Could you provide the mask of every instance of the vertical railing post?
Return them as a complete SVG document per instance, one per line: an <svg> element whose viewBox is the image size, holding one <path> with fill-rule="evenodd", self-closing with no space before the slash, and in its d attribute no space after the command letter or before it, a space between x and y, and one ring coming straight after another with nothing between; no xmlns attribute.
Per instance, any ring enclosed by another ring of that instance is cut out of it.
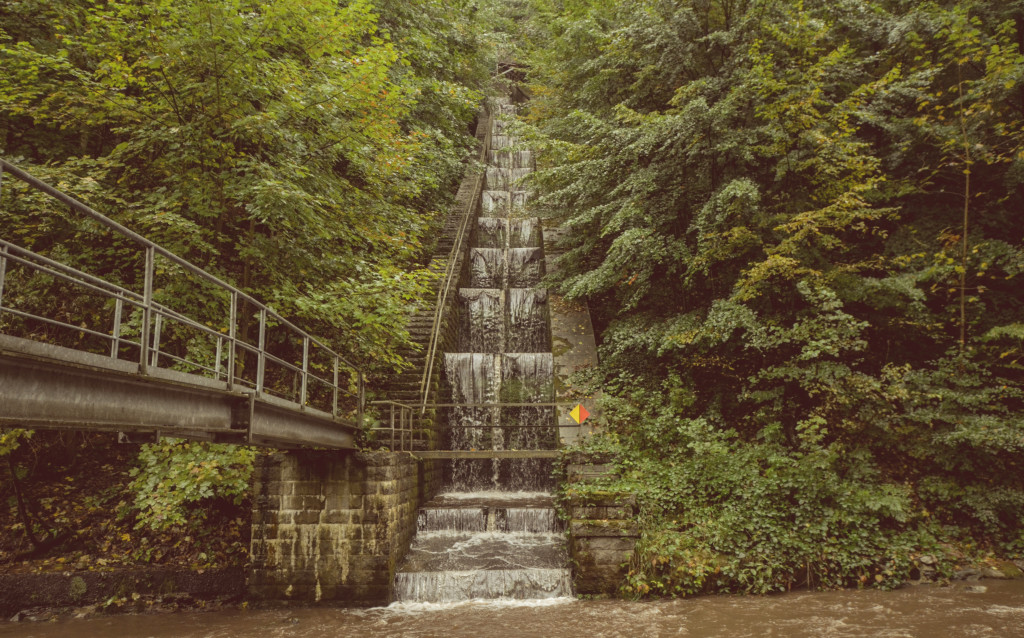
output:
<svg viewBox="0 0 1024 638"><path fill-rule="evenodd" d="M307 385L309 361L309 349L310 339L308 335L303 335L303 349L302 372L300 398L300 410L304 410L306 405L307 393Z"/></svg>
<svg viewBox="0 0 1024 638"><path fill-rule="evenodd" d="M229 348L227 360L227 386L229 391L234 390L235 368L235 361L237 348L236 339L237 308L238 302L238 291L232 290L230 296L230 302L228 336Z"/></svg>
<svg viewBox="0 0 1024 638"><path fill-rule="evenodd" d="M159 357L163 318L162 314L156 313L154 319L153 346L152 345L151 354L150 367L155 368L159 368Z"/></svg>
<svg viewBox="0 0 1024 638"><path fill-rule="evenodd" d="M403 426L403 431L402 452L411 449L411 437L412 429L411 431L412 417L411 411L407 408L403 410L405 416Z"/></svg>
<svg viewBox="0 0 1024 638"><path fill-rule="evenodd" d="M155 268L155 250L153 245L146 246L142 318L142 323L140 333L140 371L143 375L148 374L148 362L151 317L152 311Z"/></svg>
<svg viewBox="0 0 1024 638"><path fill-rule="evenodd" d="M6 269L7 261L6 256L8 251L6 246L0 247L0 313L2 313L2 308L3 292L6 273ZM0 201L2 201L2 195L3 191L2 187L3 183L3 171L4 167L2 163L0 163Z"/></svg>
<svg viewBox="0 0 1024 638"><path fill-rule="evenodd" d="M214 372L215 374L215 379L219 381L220 375L221 362L223 347L223 337L217 335L216 343Z"/></svg>
<svg viewBox="0 0 1024 638"><path fill-rule="evenodd" d="M6 255L8 254L8 250L6 246L0 246L0 312L2 312L3 304L3 296L7 265L7 260Z"/></svg>
<svg viewBox="0 0 1024 638"><path fill-rule="evenodd" d="M261 308L259 316L258 362L257 369L256 391L257 395L263 393L265 368L266 361L265 356L265 348L267 321L267 312L266 308Z"/></svg>
<svg viewBox="0 0 1024 638"><path fill-rule="evenodd" d="M115 301L115 308L113 321L110 357L113 359L118 359L121 325L123 310L123 300L119 296Z"/></svg>
<svg viewBox="0 0 1024 638"><path fill-rule="evenodd" d="M339 385L339 356L335 355L333 358L333 387L332 410L332 417L337 418L339 414L338 411Z"/></svg>
<svg viewBox="0 0 1024 638"><path fill-rule="evenodd" d="M415 418L415 410L409 410L407 426L408 428L408 451L412 451L413 444L414 440L414 430L413 425Z"/></svg>
<svg viewBox="0 0 1024 638"><path fill-rule="evenodd" d="M0 313L2 313L3 304L2 304L7 262L6 256L8 251L6 246L0 247ZM2 200L3 168L4 168L2 163L0 163L0 200Z"/></svg>
<svg viewBox="0 0 1024 638"><path fill-rule="evenodd" d="M395 404L391 402L390 407L390 424L391 440L390 447L391 451L394 451L395 443Z"/></svg>
<svg viewBox="0 0 1024 638"><path fill-rule="evenodd" d="M357 389L358 393L357 398L357 426L362 427L363 423L365 403L365 380L362 370L357 370Z"/></svg>

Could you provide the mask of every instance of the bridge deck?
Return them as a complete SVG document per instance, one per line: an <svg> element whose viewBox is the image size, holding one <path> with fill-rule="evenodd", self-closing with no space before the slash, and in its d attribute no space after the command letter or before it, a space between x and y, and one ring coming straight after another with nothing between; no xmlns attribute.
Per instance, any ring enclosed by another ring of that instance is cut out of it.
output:
<svg viewBox="0 0 1024 638"><path fill-rule="evenodd" d="M98 430L155 433L165 436L282 447L307 445L348 449L355 448L355 424L335 419L325 412L292 404L267 394L228 388L225 382L164 369L150 369L148 375L141 375L138 364L0 334L0 426L52 429Z"/></svg>

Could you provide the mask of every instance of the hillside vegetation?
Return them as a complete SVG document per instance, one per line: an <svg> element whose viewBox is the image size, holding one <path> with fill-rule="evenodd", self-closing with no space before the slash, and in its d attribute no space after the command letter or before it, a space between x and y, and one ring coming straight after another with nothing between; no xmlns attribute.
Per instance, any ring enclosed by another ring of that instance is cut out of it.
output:
<svg viewBox="0 0 1024 638"><path fill-rule="evenodd" d="M601 363L591 382L603 391L603 436L591 446L620 453L620 488L640 492L644 534L626 591L641 594L732 590L764 592L800 585L897 584L914 572L922 555L938 556L947 569L958 553L1018 555L1024 550L1024 426L1021 422L1024 236L1024 2L969 2L765 0L534 0L520 10L531 18L522 32L531 66L531 120L522 127L544 154L538 181L547 213L568 230L567 253L553 282L568 298L588 301L598 327Z"/></svg>
<svg viewBox="0 0 1024 638"><path fill-rule="evenodd" d="M400 0L275 0L269 3L240 0L25 0L0 4L0 156L262 301L380 379L401 368L406 318L423 299L433 276L425 265L473 144L472 127L494 64L493 41L484 25L490 14L467 1ZM232 513L246 488L255 453L242 448L167 442L142 449L138 467L126 478L123 467L107 476L112 483L130 479L137 526L181 531L202 523L201 511L221 503ZM142 252L6 175L0 205L0 230L6 240L135 290L141 290ZM109 334L114 303L48 277L12 267L8 273L4 304ZM210 290L179 267L157 265L154 299L216 330L227 332L228 295ZM26 444L23 431L0 431L0 454L13 460L0 486L13 530L19 525L13 479L52 481L44 460L54 437L37 437ZM3 328L34 339L106 353L111 345L81 332L20 320L6 313ZM169 325L162 337L190 360L213 367L213 340ZM48 524L41 513L33 537L45 546L74 522ZM242 309L238 323L239 338L255 344L258 323ZM121 336L138 339L142 313L127 311ZM12 552L29 547L27 542L3 547ZM108 438L86 437L95 446Z"/></svg>
<svg viewBox="0 0 1024 638"><path fill-rule="evenodd" d="M1024 287L1024 2L877 0L532 0L488 2L274 0L34 1L0 3L0 155L265 301L382 377L400 367L405 319L432 279L424 263L471 143L469 130L504 30L518 45L532 99L516 133L538 152L539 212L567 230L567 252L548 284L592 309L600 345L601 364L586 380L602 393L599 434L585 448L617 455L618 479L572 489L627 490L639 494L642 536L624 592L634 595L732 591L769 592L800 586L896 585L928 566L948 575L957 561L1024 554ZM125 489L72 481L91 490L86 509L69 510L37 489L24 493L39 500L36 542L61 535L61 521L87 520L116 505L122 514L111 551L126 560L197 562L200 548L241 560L244 535L194 548L168 547L174 538L200 538L200 508L222 523L240 517L254 452L241 448L166 443L143 448ZM98 230L5 179L0 217L4 238L129 284L140 263ZM98 320L108 309L43 277L4 291L11 303L53 305L63 316ZM29 484L53 439L0 431L0 451L11 475ZM203 299L188 278L168 272L157 289L158 302L184 304L221 324L223 304ZM23 532L11 481L4 481L5 528ZM40 330L34 337L66 344L81 336ZM154 529L150 549L131 540Z"/></svg>

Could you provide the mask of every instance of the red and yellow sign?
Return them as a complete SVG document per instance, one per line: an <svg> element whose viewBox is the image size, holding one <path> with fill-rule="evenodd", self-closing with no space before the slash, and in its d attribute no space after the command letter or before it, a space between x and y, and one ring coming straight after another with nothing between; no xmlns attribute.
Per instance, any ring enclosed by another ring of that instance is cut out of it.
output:
<svg viewBox="0 0 1024 638"><path fill-rule="evenodd" d="M570 413L571 418L578 424L581 424L591 414L579 403Z"/></svg>

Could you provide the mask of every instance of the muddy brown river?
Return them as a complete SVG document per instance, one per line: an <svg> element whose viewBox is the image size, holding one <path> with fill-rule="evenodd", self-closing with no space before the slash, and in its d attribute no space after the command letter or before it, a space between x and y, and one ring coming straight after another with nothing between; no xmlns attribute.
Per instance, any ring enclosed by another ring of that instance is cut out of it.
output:
<svg viewBox="0 0 1024 638"><path fill-rule="evenodd" d="M769 596L718 596L643 602L559 599L538 604L467 603L440 605L420 604L367 609L304 608L110 616L39 623L0 623L0 636L101 638L230 637L274 637L334 638L350 636L397 637L517 637L548 636L590 638L686 636L743 638L769 636L802 637L1024 637L1024 581L985 581L978 583L957 583L949 587L915 586L891 592L872 591L800 592Z"/></svg>

